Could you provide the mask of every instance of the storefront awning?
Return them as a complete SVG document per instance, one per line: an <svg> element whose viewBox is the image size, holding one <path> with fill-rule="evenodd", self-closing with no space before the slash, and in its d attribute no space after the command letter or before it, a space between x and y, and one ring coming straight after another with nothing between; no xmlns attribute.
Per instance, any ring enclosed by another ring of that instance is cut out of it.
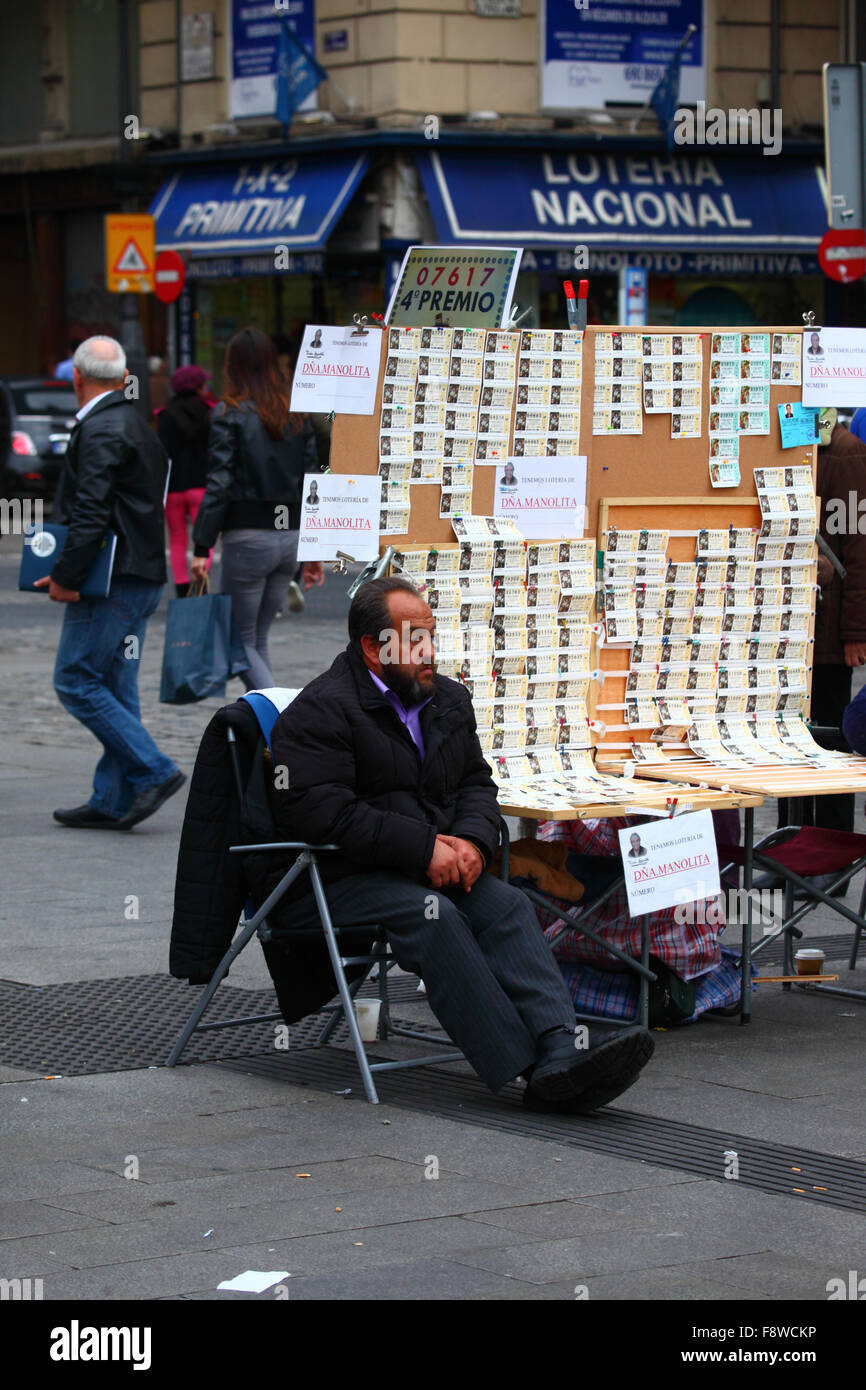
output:
<svg viewBox="0 0 866 1390"><path fill-rule="evenodd" d="M194 258L269 252L273 256L275 247L284 246L293 252L321 250L368 167L368 156L334 154L330 156L265 160L239 166L198 168L177 173L160 191L150 209L156 220L156 248L187 252Z"/></svg>
<svg viewBox="0 0 866 1390"><path fill-rule="evenodd" d="M598 249L813 253L828 223L822 170L813 159L763 155L722 156L714 149L680 154L576 152L546 154L516 151L499 154L440 151L418 155L420 170L440 244L519 244L528 248L584 245Z"/></svg>

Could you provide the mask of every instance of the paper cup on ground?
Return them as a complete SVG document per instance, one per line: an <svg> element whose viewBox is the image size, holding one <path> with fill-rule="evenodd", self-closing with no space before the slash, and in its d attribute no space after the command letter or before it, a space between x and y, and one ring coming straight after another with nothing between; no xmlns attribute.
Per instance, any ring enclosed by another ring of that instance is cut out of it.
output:
<svg viewBox="0 0 866 1390"><path fill-rule="evenodd" d="M798 975L820 975L826 958L824 951L820 949L801 949L796 952L795 961Z"/></svg>
<svg viewBox="0 0 866 1390"><path fill-rule="evenodd" d="M367 1042L376 1041L377 1037L381 1001L377 998L367 1000L355 1000L354 1005L362 1041Z"/></svg>

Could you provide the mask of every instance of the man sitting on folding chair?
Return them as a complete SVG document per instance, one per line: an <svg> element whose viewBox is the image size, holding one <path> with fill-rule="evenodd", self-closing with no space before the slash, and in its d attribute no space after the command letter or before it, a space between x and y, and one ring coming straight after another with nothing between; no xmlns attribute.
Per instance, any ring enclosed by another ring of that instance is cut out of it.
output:
<svg viewBox="0 0 866 1390"><path fill-rule="evenodd" d="M485 872L499 845L499 814L495 786L479 745L469 693L457 682L436 675L433 613L416 589L404 578L372 580L360 587L349 612L349 647L283 711L272 730L274 820L286 839L338 844L342 849L320 863L334 927L373 922L383 927L398 965L423 977L433 1014L494 1093L520 1074L528 1078L527 1103L583 1113L605 1104L632 1084L654 1050L647 1030L635 1027L584 1039L575 1036L574 1007L528 900L520 891ZM274 947L279 948L279 929L315 926L320 919L309 885L300 878L271 915ZM283 859L269 879L275 885L290 863Z"/></svg>

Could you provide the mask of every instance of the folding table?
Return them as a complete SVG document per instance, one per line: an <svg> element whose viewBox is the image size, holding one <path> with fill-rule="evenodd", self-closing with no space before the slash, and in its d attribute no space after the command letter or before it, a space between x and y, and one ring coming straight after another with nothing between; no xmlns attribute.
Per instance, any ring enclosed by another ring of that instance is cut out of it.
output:
<svg viewBox="0 0 866 1390"><path fill-rule="evenodd" d="M641 785L639 797L624 796L622 801L581 804L565 809L546 810L507 802L507 787L500 787L500 810L503 816L518 817L522 836L534 837L537 832L537 822L544 820L583 820L665 813L671 816L703 810L745 809L747 820L751 825L755 806L763 804L763 796L752 791L731 789L691 788L684 795L682 786L670 783L652 784ZM568 926L578 929L640 977L639 1021L645 1028L648 1023L648 987L656 978L649 966L648 917L644 917L642 924L641 958L639 962L582 924L581 919L606 900L625 880L622 872L599 894L575 913L556 907L557 913ZM751 984L751 938L743 955L743 982L740 1022L748 1022ZM595 1015L580 1015L588 1021L615 1024L622 1021ZM534 904L545 903L542 895L531 889L523 889ZM751 860L749 860L749 882L751 882Z"/></svg>

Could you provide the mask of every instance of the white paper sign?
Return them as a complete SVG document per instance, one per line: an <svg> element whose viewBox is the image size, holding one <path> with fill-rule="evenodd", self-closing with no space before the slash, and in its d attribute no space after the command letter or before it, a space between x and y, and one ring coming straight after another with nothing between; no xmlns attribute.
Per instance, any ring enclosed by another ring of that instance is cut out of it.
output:
<svg viewBox="0 0 866 1390"><path fill-rule="evenodd" d="M351 327L306 325L293 379L291 405L292 411L365 415L372 415L374 411L383 338L383 332L377 328L368 329L364 334L359 334Z"/></svg>
<svg viewBox="0 0 866 1390"><path fill-rule="evenodd" d="M720 891L718 858L711 811L707 810L618 831L630 914L634 917L665 908L717 895Z"/></svg>
<svg viewBox="0 0 866 1390"><path fill-rule="evenodd" d="M247 1270L231 1279L221 1281L217 1286L218 1290L244 1291L248 1292L259 1293L290 1276L289 1271L263 1271Z"/></svg>
<svg viewBox="0 0 866 1390"><path fill-rule="evenodd" d="M586 505L586 456L565 456L561 457L512 457L502 466L496 467L494 515L511 519L525 539L553 540L582 538L584 534Z"/></svg>
<svg viewBox="0 0 866 1390"><path fill-rule="evenodd" d="M358 560L371 560L378 556L381 480L377 475L309 474L304 476L298 554L298 561L324 561L336 559L338 550Z"/></svg>
<svg viewBox="0 0 866 1390"><path fill-rule="evenodd" d="M830 328L813 329L805 328L803 335L802 387L802 403L806 406L866 406L866 329Z"/></svg>

